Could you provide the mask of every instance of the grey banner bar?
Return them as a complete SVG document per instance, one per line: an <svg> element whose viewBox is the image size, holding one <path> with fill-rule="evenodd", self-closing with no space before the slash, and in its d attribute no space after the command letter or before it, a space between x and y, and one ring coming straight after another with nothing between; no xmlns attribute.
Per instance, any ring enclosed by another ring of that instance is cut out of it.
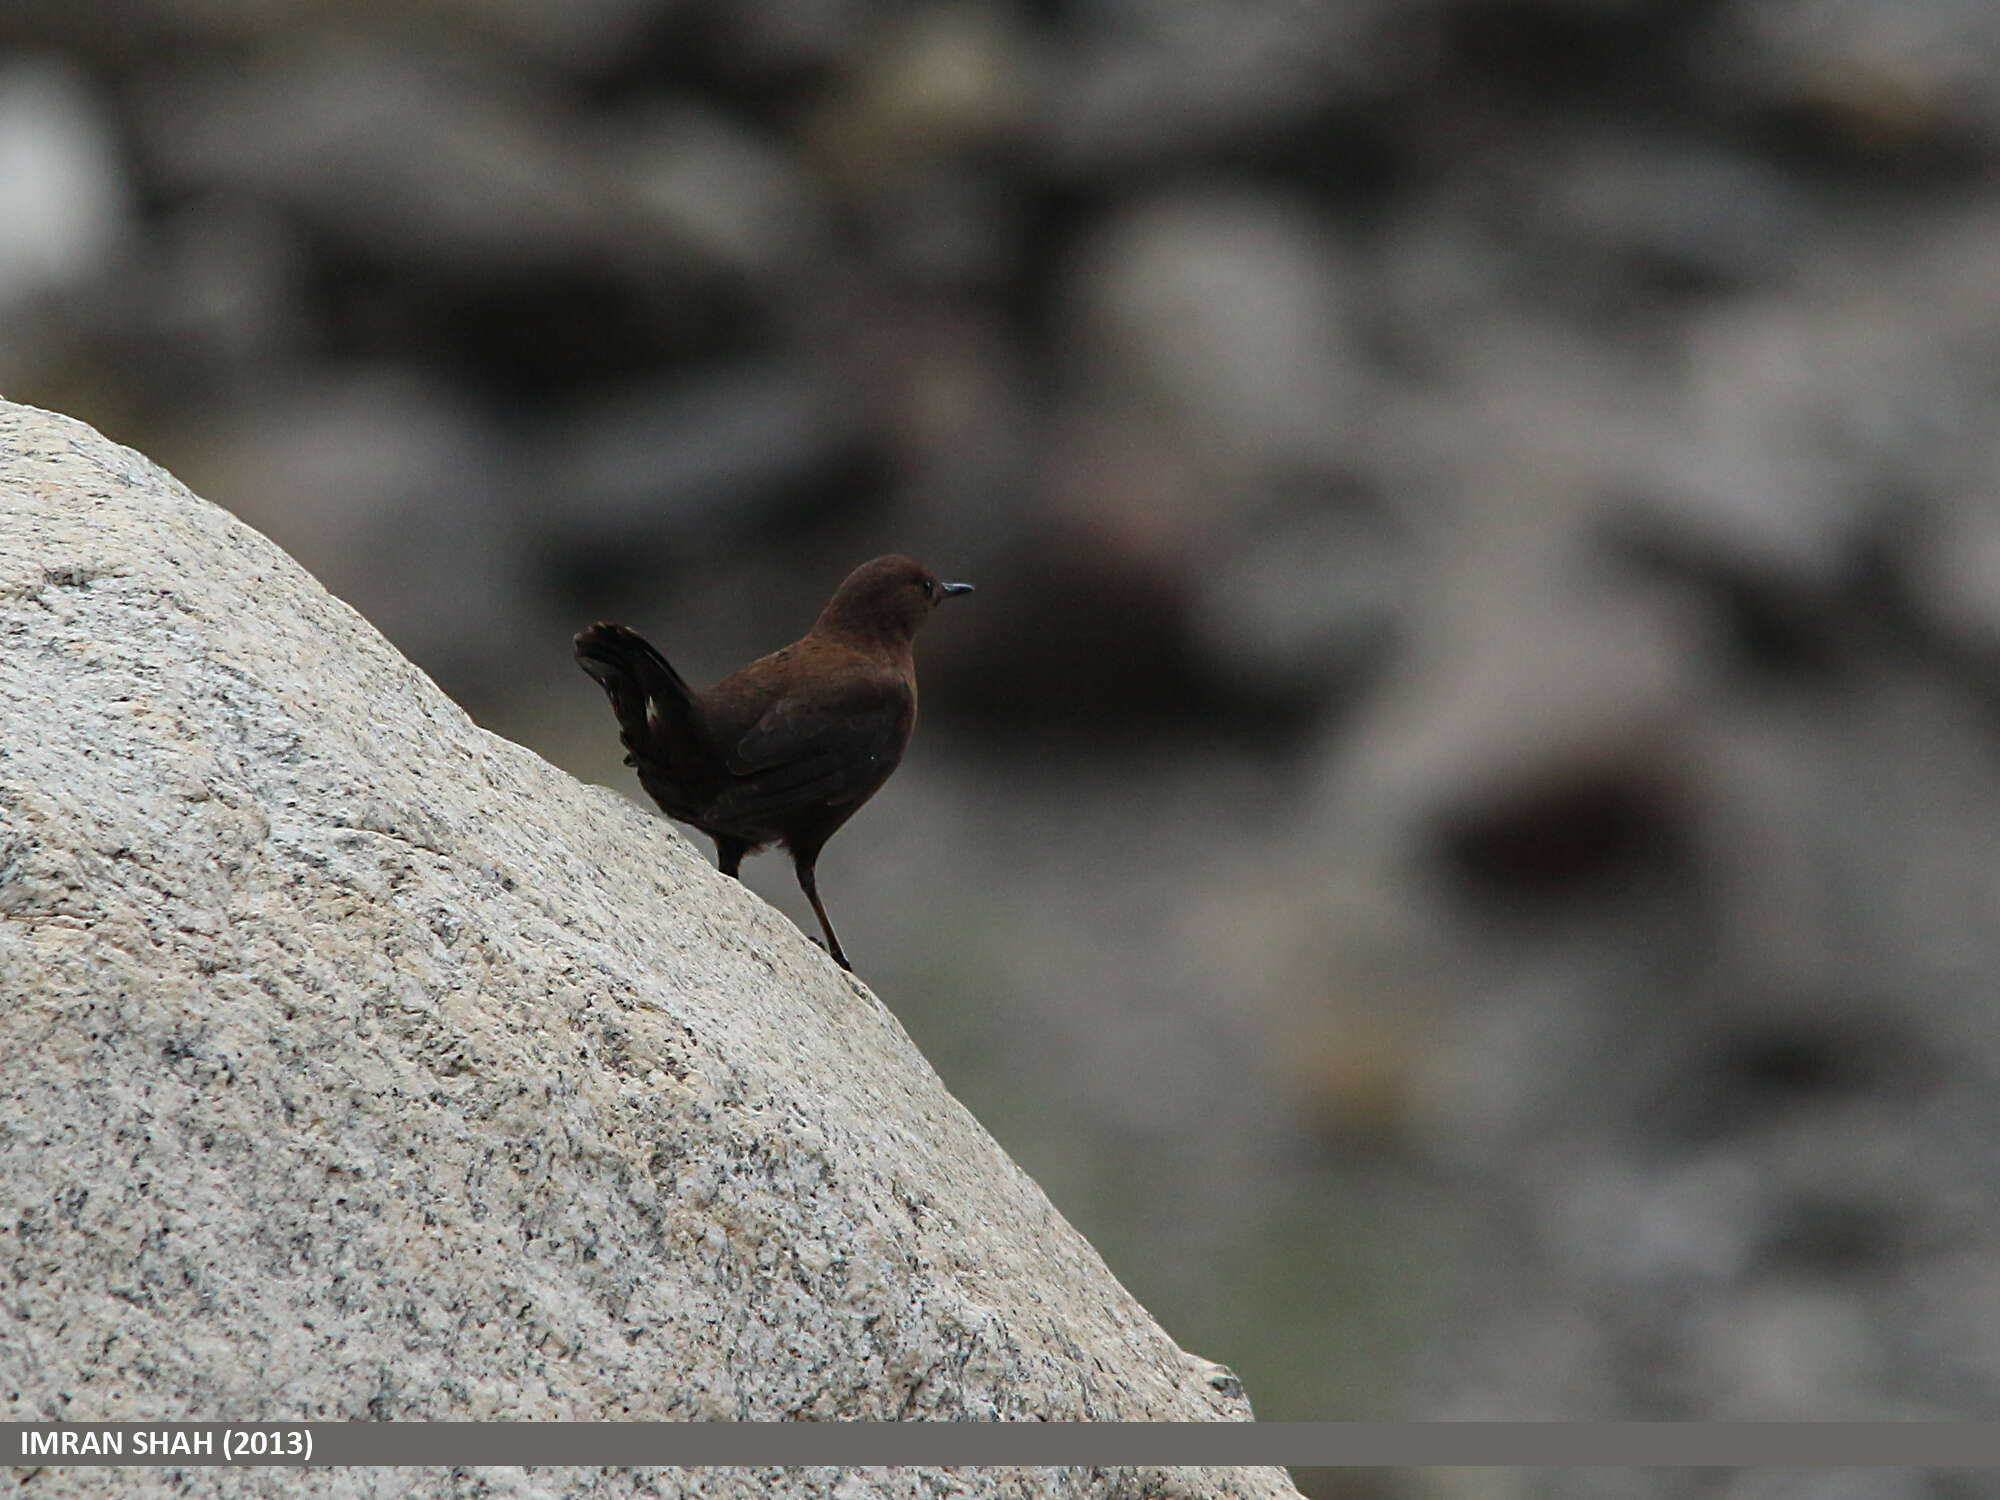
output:
<svg viewBox="0 0 2000 1500"><path fill-rule="evenodd" d="M0 1467L155 1463L175 1466L299 1464L325 1465L912 1466L1467 1466L1542 1467L1607 1466L2000 1467L2000 1423L1170 1423L252 1423L74 1423L0 1423Z"/></svg>

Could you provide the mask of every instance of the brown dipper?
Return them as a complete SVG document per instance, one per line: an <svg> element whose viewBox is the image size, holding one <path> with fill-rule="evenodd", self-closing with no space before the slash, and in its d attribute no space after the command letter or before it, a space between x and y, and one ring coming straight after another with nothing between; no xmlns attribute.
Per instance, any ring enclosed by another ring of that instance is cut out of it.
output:
<svg viewBox="0 0 2000 1500"><path fill-rule="evenodd" d="M715 840L721 872L737 878L742 857L777 842L791 851L798 879L824 930L828 952L842 968L851 970L816 890L815 861L830 836L879 789L899 763L918 715L912 639L937 604L973 585L940 582L908 557L891 554L863 564L848 575L805 637L736 671L704 692L694 692L652 645L626 626L599 622L575 636L576 658L611 698L628 756L644 788L670 817L694 826Z"/></svg>

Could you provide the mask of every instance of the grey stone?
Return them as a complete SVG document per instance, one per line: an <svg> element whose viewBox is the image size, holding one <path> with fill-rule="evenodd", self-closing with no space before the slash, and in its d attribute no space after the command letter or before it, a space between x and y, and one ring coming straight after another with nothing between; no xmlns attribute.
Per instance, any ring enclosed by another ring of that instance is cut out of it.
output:
<svg viewBox="0 0 2000 1500"><path fill-rule="evenodd" d="M1239 546L1220 550L1196 578L1195 638L1216 671L1279 699L1310 699L1377 662L1390 642L1402 600L1404 566L1396 538L1381 516L1356 505L1304 505L1253 531Z"/></svg>
<svg viewBox="0 0 2000 1500"><path fill-rule="evenodd" d="M155 232L129 243L104 270L31 304L18 318L0 319L0 390L21 392L63 389L73 380L90 388L98 405L116 411L120 402L190 404L202 411L204 429L231 409L231 398L262 395L277 372L285 370L311 332L307 266L299 236L278 217L246 204L206 198L161 220Z"/></svg>
<svg viewBox="0 0 2000 1500"><path fill-rule="evenodd" d="M158 358L165 364L170 350L180 372L191 362L217 371L238 389L295 355L307 328L306 252L297 235L279 217L227 201L202 201L164 221L161 233L161 260L156 279L148 278L143 302L132 310L131 322L159 346Z"/></svg>
<svg viewBox="0 0 2000 1500"><path fill-rule="evenodd" d="M16 59L0 67L0 312L23 298L72 283L100 268L132 230L130 192L119 158L120 145L107 109L70 67L52 59Z"/></svg>
<svg viewBox="0 0 2000 1500"><path fill-rule="evenodd" d="M65 418L0 406L0 1048L11 1060L0 1108L4 1409L10 1418L92 1417L1248 1419L1228 1372L1178 1349L930 1070L882 1002L656 818L480 729L369 627L267 541L142 459ZM1279 1495L1294 1493L1279 1470L790 1471L765 1475L433 1473L399 1494ZM252 1493L301 1494L312 1481L269 1472L242 1483ZM47 1475L47 1493L98 1493L104 1480ZM225 1479L190 1476L190 1493L224 1493Z"/></svg>
<svg viewBox="0 0 2000 1500"><path fill-rule="evenodd" d="M1716 1318L1695 1342L1693 1356L1698 1381L1711 1408L1724 1420L1755 1421L1814 1420L1857 1420L1883 1411L1887 1395L1878 1388L1880 1356L1864 1299L1848 1288L1789 1279L1785 1282L1748 1286L1731 1299L1726 1316Z"/></svg>
<svg viewBox="0 0 2000 1500"><path fill-rule="evenodd" d="M1982 490L1955 503L1929 506L1899 540L1898 557L1914 606L1942 636L1987 665L2000 659L2000 494Z"/></svg>
<svg viewBox="0 0 2000 1500"><path fill-rule="evenodd" d="M493 420L433 377L391 368L362 368L267 388L237 408L233 419L217 418L186 465L204 491L285 546L454 692L484 700L508 670L523 614L508 450Z"/></svg>
<svg viewBox="0 0 2000 1500"><path fill-rule="evenodd" d="M812 146L827 168L848 190L863 193L921 164L958 154L1004 145L1018 139L1033 111L1028 42L1003 6L948 5L885 13L852 71L814 120Z"/></svg>
<svg viewBox="0 0 2000 1500"><path fill-rule="evenodd" d="M1814 226L1801 190L1784 173L1741 153L1676 141L1599 135L1569 147L1553 142L1554 169L1542 187L1544 227L1552 250L1572 243L1588 247L1657 274L1712 285L1743 285L1775 281L1799 256Z"/></svg>
<svg viewBox="0 0 2000 1500"><path fill-rule="evenodd" d="M1087 377L1113 402L1130 405L1170 433L1217 477L1237 478L1334 468L1341 457L1357 381L1346 326L1341 253L1325 227L1296 198L1219 185L1177 193L1136 205L1113 217L1087 244L1071 274L1078 361ZM1226 507L1231 502L1211 495L1207 503Z"/></svg>
<svg viewBox="0 0 2000 1500"><path fill-rule="evenodd" d="M2000 1256L1966 1251L1919 1259L1902 1274L1883 1324L1888 1337L1900 1345L1901 1364L1911 1382L1945 1410L1990 1410L2000 1389L2000 1263Z"/></svg>
<svg viewBox="0 0 2000 1500"><path fill-rule="evenodd" d="M1873 1467L1848 1470L1755 1468L1735 1472L1714 1490L1725 1500L1924 1500L1928 1497L1952 1493L1949 1487L1937 1485L1935 1478L1920 1469Z"/></svg>
<svg viewBox="0 0 2000 1500"><path fill-rule="evenodd" d="M572 416L556 419L532 446L531 462L540 477L534 491L545 498L544 518L568 546L588 553L681 552L692 544L745 537L797 506L801 487L831 471L856 439L838 399L806 369L773 360L712 367L695 377L654 382L605 395Z"/></svg>
<svg viewBox="0 0 2000 1500"><path fill-rule="evenodd" d="M844 72L857 67L894 12L887 0L717 0L708 7L708 22L722 50L742 73L756 77L810 76L821 71Z"/></svg>
<svg viewBox="0 0 2000 1500"><path fill-rule="evenodd" d="M1762 442L1669 429L1658 443L1655 460L1634 476L1622 501L1620 526L1643 545L1697 570L1746 581L1791 598L1829 595L1845 580L1872 516L1865 492L1819 453L1779 440Z"/></svg>
<svg viewBox="0 0 2000 1500"><path fill-rule="evenodd" d="M463 275L597 263L636 271L659 265L678 248L662 244L614 174L602 170L566 99L479 48L405 49L360 30L334 30L269 46L243 61L181 67L155 77L134 95L142 143L156 176L175 191L226 191L277 205L334 241L401 270L445 263Z"/></svg>
<svg viewBox="0 0 2000 1500"><path fill-rule="evenodd" d="M1044 125L1054 159L1072 171L1108 173L1296 128L1330 106L1373 97L1392 88L1422 63L1421 35L1432 5L1391 6L1368 0L1329 5L1307 0L1264 0L1225 6L1202 0L1170 0L1156 5L1097 5L1071 45L1052 61Z"/></svg>
<svg viewBox="0 0 2000 1500"><path fill-rule="evenodd" d="M773 296L786 296L785 278L799 279L825 250L828 233L824 210L807 175L777 145L707 109L678 102L670 106L649 105L606 127L598 155L643 217L681 246L693 261L742 277L773 282Z"/></svg>
<svg viewBox="0 0 2000 1500"><path fill-rule="evenodd" d="M1593 821L1586 811L1541 814L1574 794L1593 807L1599 796L1675 806L1686 715L1697 698L1705 623L1678 596L1636 581L1561 575L1550 560L1468 548L1450 567L1458 591L1450 612L1412 621L1405 661L1353 733L1326 786L1329 807L1337 807L1350 844L1363 828L1414 851L1455 842L1448 830L1513 829L1524 834L1552 819L1582 828Z"/></svg>
<svg viewBox="0 0 2000 1500"><path fill-rule="evenodd" d="M653 33L665 18L684 8L682 0L582 0L554 7L537 0L449 0L439 7L455 25L467 31L496 32L539 57L579 71L592 72L615 66L653 42Z"/></svg>
<svg viewBox="0 0 2000 1500"><path fill-rule="evenodd" d="M2000 14L1982 0L1733 0L1715 11L1700 76L1727 95L1761 110L1806 111L1847 137L1880 147L1942 140L1991 147L2000 137L2000 109L1990 82L2000 64Z"/></svg>

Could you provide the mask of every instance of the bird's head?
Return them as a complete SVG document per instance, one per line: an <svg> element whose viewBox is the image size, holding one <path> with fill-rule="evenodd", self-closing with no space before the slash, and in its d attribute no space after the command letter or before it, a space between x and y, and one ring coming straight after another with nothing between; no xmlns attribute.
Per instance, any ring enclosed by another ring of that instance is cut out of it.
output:
<svg viewBox="0 0 2000 1500"><path fill-rule="evenodd" d="M944 599L973 590L972 584L942 582L909 557L890 554L860 565L844 580L814 626L815 632L869 640L908 642L932 612Z"/></svg>

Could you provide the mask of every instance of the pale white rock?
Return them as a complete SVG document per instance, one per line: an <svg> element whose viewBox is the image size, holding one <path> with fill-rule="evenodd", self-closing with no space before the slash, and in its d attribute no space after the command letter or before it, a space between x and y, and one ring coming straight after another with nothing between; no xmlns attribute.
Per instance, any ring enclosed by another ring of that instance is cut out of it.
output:
<svg viewBox="0 0 2000 1500"><path fill-rule="evenodd" d="M119 158L120 146L107 108L68 65L53 59L21 58L0 64L0 311L27 297L76 282L100 269L121 244L131 227L130 193Z"/></svg>
<svg viewBox="0 0 2000 1500"><path fill-rule="evenodd" d="M1248 1419L1234 1377L1178 1348L936 1077L883 1004L657 818L480 729L372 629L263 537L80 423L0 404L0 1118L0 1409L10 1419ZM1280 1469L352 1472L331 1492L294 1471L184 1473L189 1494L1277 1496L1293 1494ZM118 1470L46 1470L35 1494L112 1493Z"/></svg>
<svg viewBox="0 0 2000 1500"><path fill-rule="evenodd" d="M772 143L725 119L719 112L679 103L645 108L604 132L603 157L622 166L621 178L637 209L658 231L683 245L696 263L760 280L796 279L807 273L812 258L823 253L827 237L824 211L805 172Z"/></svg>
<svg viewBox="0 0 2000 1500"><path fill-rule="evenodd" d="M1344 310L1343 255L1330 233L1303 204L1275 195L1210 186L1186 190L1125 210L1087 242L1071 271L1069 287L1079 363L1102 399L1132 407L1178 438L1219 481L1336 467L1349 424L1356 380Z"/></svg>

